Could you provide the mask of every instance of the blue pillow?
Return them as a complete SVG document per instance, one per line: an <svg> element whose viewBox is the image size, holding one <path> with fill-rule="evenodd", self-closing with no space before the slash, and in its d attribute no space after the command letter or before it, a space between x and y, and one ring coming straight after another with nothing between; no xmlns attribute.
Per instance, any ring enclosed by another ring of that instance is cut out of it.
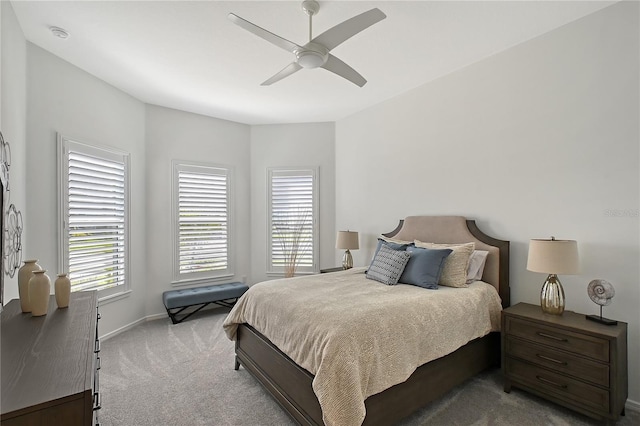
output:
<svg viewBox="0 0 640 426"><path fill-rule="evenodd" d="M401 283L414 285L430 289L438 289L438 283L444 266L445 260L453 250L449 249L429 249L410 246L407 249L411 256L398 282Z"/></svg>

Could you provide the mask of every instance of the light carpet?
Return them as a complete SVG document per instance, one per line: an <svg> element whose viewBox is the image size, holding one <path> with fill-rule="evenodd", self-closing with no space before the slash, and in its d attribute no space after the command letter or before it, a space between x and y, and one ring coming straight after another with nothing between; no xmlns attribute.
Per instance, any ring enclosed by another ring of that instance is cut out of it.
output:
<svg viewBox="0 0 640 426"><path fill-rule="evenodd" d="M193 425L235 425L286 426L295 424L254 378L242 366L238 372L234 370L234 343L227 339L221 326L228 310L216 309L198 313L183 323L173 326L168 318L145 322L112 338L102 342L100 380L102 403L99 418L100 426ZM503 393L500 371L496 369L482 374L451 391L443 397L401 422L401 426L438 425L505 425L552 425L556 426L577 425L594 426L600 423L516 389L509 394ZM621 426L640 425L640 413L630 410L617 424Z"/></svg>

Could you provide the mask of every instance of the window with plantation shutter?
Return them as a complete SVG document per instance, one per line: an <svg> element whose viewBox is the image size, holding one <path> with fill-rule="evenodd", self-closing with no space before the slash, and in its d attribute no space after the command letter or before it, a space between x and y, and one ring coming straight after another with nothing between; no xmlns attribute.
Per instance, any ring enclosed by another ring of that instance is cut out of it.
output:
<svg viewBox="0 0 640 426"><path fill-rule="evenodd" d="M67 272L71 282L71 291L92 290L100 290L99 297L102 298L129 290L128 269L128 169L129 159L127 154L88 145L60 137L61 153L60 175L61 197L61 270Z"/></svg>
<svg viewBox="0 0 640 426"><path fill-rule="evenodd" d="M230 174L227 168L179 163L174 163L174 199L176 219L174 269L174 282L190 282L205 279L226 278L233 275L231 264L230 247Z"/></svg>
<svg viewBox="0 0 640 426"><path fill-rule="evenodd" d="M269 191L268 196L269 221L268 256L269 272L292 276L296 274L300 274L317 272L317 258L318 254L317 243L317 200L316 177L317 173L315 169L291 169L273 168L268 170Z"/></svg>

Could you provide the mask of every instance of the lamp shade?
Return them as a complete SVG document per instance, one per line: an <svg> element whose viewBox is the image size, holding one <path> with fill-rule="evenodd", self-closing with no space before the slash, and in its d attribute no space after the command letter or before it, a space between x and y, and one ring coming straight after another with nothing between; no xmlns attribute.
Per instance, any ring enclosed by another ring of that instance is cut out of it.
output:
<svg viewBox="0 0 640 426"><path fill-rule="evenodd" d="M352 231L338 231L337 235L336 244L336 249L354 250L359 248L358 232Z"/></svg>
<svg viewBox="0 0 640 426"><path fill-rule="evenodd" d="M573 240L557 240L552 237L551 239L531 239L529 246L527 269L534 272L538 272L550 274L578 274L579 270L579 262L578 257L577 242Z"/></svg>

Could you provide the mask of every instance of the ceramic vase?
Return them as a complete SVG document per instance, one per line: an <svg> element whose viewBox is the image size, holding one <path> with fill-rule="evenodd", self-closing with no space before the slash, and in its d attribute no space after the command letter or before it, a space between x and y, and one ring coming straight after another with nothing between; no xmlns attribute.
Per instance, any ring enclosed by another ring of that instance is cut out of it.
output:
<svg viewBox="0 0 640 426"><path fill-rule="evenodd" d="M31 306L31 310L32 316L42 316L47 314L48 310L48 305L50 297L50 289L51 285L49 277L45 274L46 270L40 270L36 271L33 271L33 275L29 282L29 298Z"/></svg>
<svg viewBox="0 0 640 426"><path fill-rule="evenodd" d="M71 285L70 280L65 272L58 274L54 284L55 296L56 303L59 308L67 308L69 305Z"/></svg>
<svg viewBox="0 0 640 426"><path fill-rule="evenodd" d="M42 269L37 263L37 259L33 259L31 260L25 260L23 266L19 269L18 274L19 298L22 312L25 313L31 312L31 306L29 296L29 282L32 276L33 271Z"/></svg>

